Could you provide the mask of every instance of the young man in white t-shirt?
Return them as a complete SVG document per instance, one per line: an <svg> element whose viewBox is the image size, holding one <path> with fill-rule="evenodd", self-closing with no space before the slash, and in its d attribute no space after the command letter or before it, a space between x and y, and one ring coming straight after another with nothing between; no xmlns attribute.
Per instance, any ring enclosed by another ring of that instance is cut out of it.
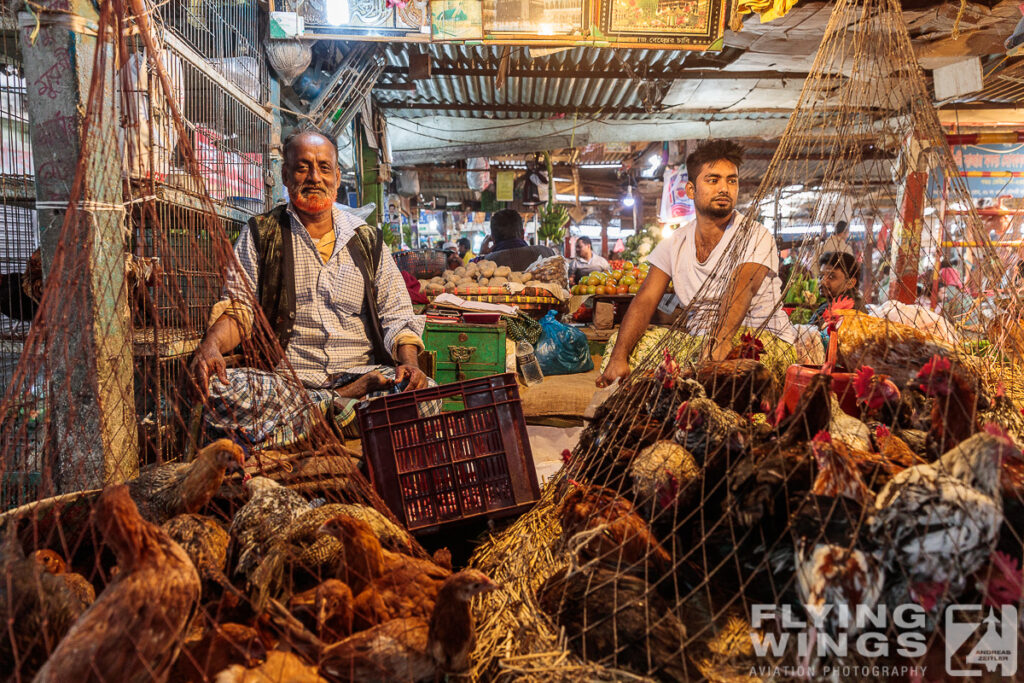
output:
<svg viewBox="0 0 1024 683"><path fill-rule="evenodd" d="M742 148L732 141L713 140L701 144L686 160L689 181L686 186L687 195L695 202L696 218L680 227L656 247L649 257L650 271L624 318L606 368L597 382L602 387L630 374L629 358L635 345L647 329L653 314L671 279L682 307L690 306L686 330L691 334L711 337L706 355L713 360L723 360L732 349L732 338L741 327L764 328L782 342L791 345L797 336L785 313L776 306L781 297L778 250L770 232L758 223L744 220L735 210L738 194L738 169L742 161Z"/></svg>

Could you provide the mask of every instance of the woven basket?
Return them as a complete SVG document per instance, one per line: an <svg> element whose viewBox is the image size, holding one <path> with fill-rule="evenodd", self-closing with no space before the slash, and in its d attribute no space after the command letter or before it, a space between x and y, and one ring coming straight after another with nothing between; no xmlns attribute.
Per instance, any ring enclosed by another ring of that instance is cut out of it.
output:
<svg viewBox="0 0 1024 683"><path fill-rule="evenodd" d="M444 251L429 249L414 251L404 251L393 254L394 258L399 269L409 273L418 279L428 279L442 275L446 269L447 257Z"/></svg>

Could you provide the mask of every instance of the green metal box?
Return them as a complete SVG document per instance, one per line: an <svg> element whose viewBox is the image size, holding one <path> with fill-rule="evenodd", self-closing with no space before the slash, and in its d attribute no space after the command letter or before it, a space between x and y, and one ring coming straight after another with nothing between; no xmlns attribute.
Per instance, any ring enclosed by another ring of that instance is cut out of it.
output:
<svg viewBox="0 0 1024 683"><path fill-rule="evenodd" d="M425 350L436 352L435 382L442 384L504 373L506 360L506 324L502 321L493 325L476 325L427 323L424 335Z"/></svg>

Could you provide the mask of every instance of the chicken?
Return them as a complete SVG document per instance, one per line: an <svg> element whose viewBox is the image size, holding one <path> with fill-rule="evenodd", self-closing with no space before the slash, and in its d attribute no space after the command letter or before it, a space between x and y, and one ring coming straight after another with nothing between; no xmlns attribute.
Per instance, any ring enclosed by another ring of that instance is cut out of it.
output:
<svg viewBox="0 0 1024 683"><path fill-rule="evenodd" d="M876 490L889 481L892 476L903 470L905 466L893 462L883 455L871 451L851 447L841 440L836 440L827 432L822 432L816 439L820 438L826 440L830 447L842 461L854 465L862 478L872 488Z"/></svg>
<svg viewBox="0 0 1024 683"><path fill-rule="evenodd" d="M120 571L92 605L73 626L35 678L36 683L94 680L100 675L116 671L118 680L126 682L164 680L175 658L200 594L200 579L187 554L158 527L142 519L126 485L110 486L101 494L94 511L96 525L113 551Z"/></svg>
<svg viewBox="0 0 1024 683"><path fill-rule="evenodd" d="M288 597L296 591L306 590L329 578L339 578L352 585L346 578L343 546L337 539L320 531L322 524L343 513L347 506L338 504L328 503L315 508L311 507L301 512L286 526L278 530L270 541L266 556L249 578L249 587L255 591L256 607L261 610L268 597Z"/></svg>
<svg viewBox="0 0 1024 683"><path fill-rule="evenodd" d="M727 455L741 452L746 442L746 432L749 422L733 411L719 407L713 400L705 398L695 398L681 404L676 415L676 426L675 441L686 448L702 464L708 466L709 461L717 460Z"/></svg>
<svg viewBox="0 0 1024 683"><path fill-rule="evenodd" d="M85 577L80 574L68 571L67 565L62 557L52 550L45 549L36 551L33 556L36 561L46 572L58 576L78 599L83 610L89 606L95 599L95 588Z"/></svg>
<svg viewBox="0 0 1024 683"><path fill-rule="evenodd" d="M308 502L299 494L267 477L257 476L245 481L244 488L249 500L234 514L229 532L236 559L235 573L250 577L264 557L275 534L288 525L301 513L311 508Z"/></svg>
<svg viewBox="0 0 1024 683"><path fill-rule="evenodd" d="M826 432L812 440L811 449L818 466L818 472L811 490L812 497L804 502L794 519L794 532L798 537L794 553L798 596L809 617L810 640L814 643L817 630L823 628L834 636L838 629L838 610L845 605L853 614L859 604L873 610L881 597L885 582L885 569L873 555L857 546L857 534L864 506L871 501L872 497L855 464L834 447Z"/></svg>
<svg viewBox="0 0 1024 683"><path fill-rule="evenodd" d="M887 375L897 387L904 387L913 378L914 368L919 368L936 354L945 355L952 353L952 348L947 344L914 327L871 316L865 313L851 310L836 311L842 322L838 325L839 362L846 368L858 368L868 364L877 373Z"/></svg>
<svg viewBox="0 0 1024 683"><path fill-rule="evenodd" d="M672 441L659 441L640 452L630 461L629 470L634 498L637 502L653 512L678 504L683 510L688 510L695 501L699 486L688 486L700 478L701 470L695 459L686 449ZM686 492L685 500L680 492Z"/></svg>
<svg viewBox="0 0 1024 683"><path fill-rule="evenodd" d="M978 397L976 389L961 373L956 371L948 359L940 356L934 356L920 369L911 386L934 398L930 419L929 442L934 454L945 453L978 431L977 417Z"/></svg>
<svg viewBox="0 0 1024 683"><path fill-rule="evenodd" d="M212 679L218 673L236 664L250 668L258 666L267 658L266 647L261 639L259 631L252 627L229 622L220 624L214 623L201 639L187 643L173 666L169 680L179 683L201 683Z"/></svg>
<svg viewBox="0 0 1024 683"><path fill-rule="evenodd" d="M907 443L897 436L893 435L886 425L878 425L875 430L875 443L877 452L890 462L904 468L914 466L918 464L922 464L926 461L912 450Z"/></svg>
<svg viewBox="0 0 1024 683"><path fill-rule="evenodd" d="M776 537L784 531L788 498L805 496L812 484L812 459L806 443L800 443L794 446L780 447L776 444L768 444L755 447L729 470L726 476L727 491L724 506L725 516L740 528L751 528L760 523L768 537ZM770 523L764 523L766 517L775 519ZM730 530L723 530L727 535L731 535Z"/></svg>
<svg viewBox="0 0 1024 683"><path fill-rule="evenodd" d="M537 593L538 604L565 632L570 648L586 660L628 670L665 681L689 680L684 650L688 632L672 607L643 579L600 567L591 567L583 571L570 572L563 568L544 581Z"/></svg>
<svg viewBox="0 0 1024 683"><path fill-rule="evenodd" d="M762 404L772 405L779 399L779 389L777 380L764 364L751 357L743 357L722 361L707 361L698 366L695 377L705 390L706 394L720 406L743 414L762 410Z"/></svg>
<svg viewBox="0 0 1024 683"><path fill-rule="evenodd" d="M909 406L901 400L902 396L897 386L885 375L876 374L873 368L868 365L864 365L857 370L853 384L856 395L856 400L862 411L862 419L880 422L884 425L904 424L909 418Z"/></svg>
<svg viewBox="0 0 1024 683"><path fill-rule="evenodd" d="M998 545L1004 551L1020 559L1024 550L1024 462L1015 458L1008 458L1003 461L1000 471L1000 485L1003 503L1004 518Z"/></svg>
<svg viewBox="0 0 1024 683"><path fill-rule="evenodd" d="M646 522L637 514L629 501L611 490L591 485L574 484L561 503L557 512L562 528L562 542L575 549L582 560L596 559L603 564L626 571L633 571L643 574L649 565L661 573L672 568L672 559L651 532Z"/></svg>
<svg viewBox="0 0 1024 683"><path fill-rule="evenodd" d="M780 401L775 414L775 421L779 435L778 442L781 447L787 447L810 441L819 432L828 430L832 421L832 393L831 389L832 377L826 373L819 373L811 378L797 402L792 414L786 415L784 402Z"/></svg>
<svg viewBox="0 0 1024 683"><path fill-rule="evenodd" d="M224 573L226 567L229 536L220 523L213 518L190 513L176 516L164 523L161 528L170 538L181 546L191 560L204 584L231 587Z"/></svg>
<svg viewBox="0 0 1024 683"><path fill-rule="evenodd" d="M1001 460L1008 457L1020 457L1016 446L996 428L973 435L935 462L911 467L894 476L876 497L868 524L870 533L881 545L886 566L907 578L911 592L918 583L934 583L946 586L954 598L962 591L969 575L978 569L992 552L1002 519L1002 501L999 477Z"/></svg>
<svg viewBox="0 0 1024 683"><path fill-rule="evenodd" d="M867 425L856 418L845 413L842 409L838 399L833 392L829 392L829 401L831 416L827 430L834 440L840 441L852 448L862 451L870 451L872 447L871 432Z"/></svg>
<svg viewBox="0 0 1024 683"><path fill-rule="evenodd" d="M432 562L385 550L366 522L340 514L321 526L321 532L339 541L344 549L344 574L355 595L353 605L356 626L361 627L371 626L401 616L416 616L427 618L434 606L442 582L451 574Z"/></svg>
<svg viewBox="0 0 1024 683"><path fill-rule="evenodd" d="M188 463L174 463L162 465L143 470L138 477L127 483L131 495L143 519L157 525L162 524L177 515L197 512L208 503L220 486L229 467L241 471L244 464L244 453L238 445L227 439L220 439L201 449L194 460Z"/></svg>
<svg viewBox="0 0 1024 683"><path fill-rule="evenodd" d="M15 524L11 522L5 532L3 543L0 547L0 671L5 676L16 673L24 680L30 680L85 609L81 602L60 577L46 570L41 562L34 557L26 557L15 533Z"/></svg>
<svg viewBox="0 0 1024 683"><path fill-rule="evenodd" d="M479 571L470 569L450 576L445 580L430 618L404 618L394 619L357 634L324 649L320 658L320 670L333 680L390 683L394 681L438 681L444 673L454 673L465 668L475 640L475 629L468 602L476 595L494 590L498 587Z"/></svg>
<svg viewBox="0 0 1024 683"><path fill-rule="evenodd" d="M451 551L447 548L439 548L432 554L431 558L435 564L448 571L452 571L452 556Z"/></svg>
<svg viewBox="0 0 1024 683"><path fill-rule="evenodd" d="M463 671L469 667L469 658L476 644L475 624L470 605L473 596L497 590L498 586L478 570L468 569L446 580L441 587L429 622L427 652L445 673L455 673Z"/></svg>
<svg viewBox="0 0 1024 683"><path fill-rule="evenodd" d="M978 586L983 598L983 604L988 607L1000 607L1004 605L1018 606L1024 599L1024 576L1019 568L1018 561L1001 551L995 551L992 556L989 565L978 573Z"/></svg>
<svg viewBox="0 0 1024 683"><path fill-rule="evenodd" d="M342 639L352 633L353 623L353 606L354 596L348 585L338 579L328 579L312 589L292 596L288 603L289 610L301 620L322 641L332 643Z"/></svg>
<svg viewBox="0 0 1024 683"><path fill-rule="evenodd" d="M680 401L684 400L685 395L679 392L681 381L681 368L668 349L663 349L663 360L654 370L654 381L651 385L645 403L650 419L659 422L664 422L670 418Z"/></svg>
<svg viewBox="0 0 1024 683"><path fill-rule="evenodd" d="M277 650L267 653L266 661L254 668L248 668L239 664L233 665L218 674L215 679L215 683L328 683L327 679L319 675L317 667L311 666L294 654Z"/></svg>

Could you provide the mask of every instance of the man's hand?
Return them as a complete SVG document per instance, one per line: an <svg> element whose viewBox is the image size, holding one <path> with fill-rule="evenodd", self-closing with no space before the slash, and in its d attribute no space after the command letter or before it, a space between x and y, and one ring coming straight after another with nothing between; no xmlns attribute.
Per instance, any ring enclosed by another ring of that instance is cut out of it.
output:
<svg viewBox="0 0 1024 683"><path fill-rule="evenodd" d="M394 380L378 371L372 371L359 376L359 378L343 386L334 390L337 395L343 398L364 399L369 393L381 391L395 384Z"/></svg>
<svg viewBox="0 0 1024 683"><path fill-rule="evenodd" d="M624 380L629 377L630 371L628 361L619 359L612 357L601 376L596 381L596 386L601 388L609 386L617 380Z"/></svg>
<svg viewBox="0 0 1024 683"><path fill-rule="evenodd" d="M397 366L396 370L395 383L400 385L407 377L409 381L404 391L411 391L428 387L428 380L425 374L416 365L402 364Z"/></svg>
<svg viewBox="0 0 1024 683"><path fill-rule="evenodd" d="M704 357L712 361L724 361L732 350L732 346L729 341L715 340L705 348Z"/></svg>
<svg viewBox="0 0 1024 683"><path fill-rule="evenodd" d="M197 348L192 360L191 367L192 376L200 392L200 396L203 400L207 399L210 377L215 374L225 385L229 381L226 372L226 365L225 360L218 348L216 342L210 339L204 339Z"/></svg>

